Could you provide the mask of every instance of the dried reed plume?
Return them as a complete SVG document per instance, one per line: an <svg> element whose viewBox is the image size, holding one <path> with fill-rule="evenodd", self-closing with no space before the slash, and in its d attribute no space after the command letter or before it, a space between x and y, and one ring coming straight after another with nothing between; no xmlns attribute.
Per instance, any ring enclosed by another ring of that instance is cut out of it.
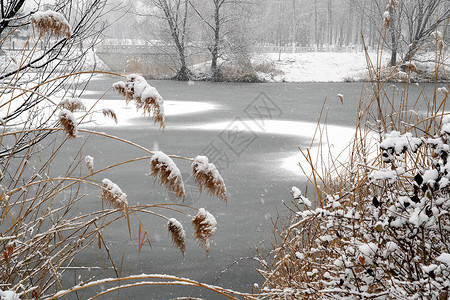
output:
<svg viewBox="0 0 450 300"><path fill-rule="evenodd" d="M146 80L141 76L133 74L128 76L126 82L120 81L113 84L113 90L117 92L124 97L127 103L134 99L137 110L142 108L144 115L151 115L156 123L160 123L160 128L164 128L164 101L156 89L148 84Z"/></svg>
<svg viewBox="0 0 450 300"><path fill-rule="evenodd" d="M123 193L119 186L115 184L111 181L108 179L103 179L102 184L103 182L102 195L102 200L108 202L114 206L116 208L123 210L125 210L126 206L128 205L127 196L125 193Z"/></svg>
<svg viewBox="0 0 450 300"><path fill-rule="evenodd" d="M151 159L150 166L150 175L154 177L156 182L156 178L159 178L161 185L165 186L167 190L171 191L175 193L177 197L185 197L185 193L184 184L182 180L181 172L170 157L160 151L156 151Z"/></svg>
<svg viewBox="0 0 450 300"><path fill-rule="evenodd" d="M194 234L195 238L200 242L200 247L204 249L208 255L211 244L210 238L212 237L216 229L217 222L213 215L211 214L203 208L200 208L197 215L192 219L192 223L195 229L195 233Z"/></svg>
<svg viewBox="0 0 450 300"><path fill-rule="evenodd" d="M115 121L116 125L118 123L117 116L114 110L107 108L106 108L102 110L103 115L106 117L110 118Z"/></svg>
<svg viewBox="0 0 450 300"><path fill-rule="evenodd" d="M94 169L93 170L94 164L94 158L88 155L88 156L85 157L85 162L86 166L91 173L93 173Z"/></svg>
<svg viewBox="0 0 450 300"><path fill-rule="evenodd" d="M171 236L173 244L182 252L183 256L186 248L186 235L182 225L179 221L174 218L170 218L167 225L168 229L168 231Z"/></svg>
<svg viewBox="0 0 450 300"><path fill-rule="evenodd" d="M127 103L129 103L134 97L134 89L132 88L128 82L118 81L120 82L117 82L112 85L113 91L117 92L124 97Z"/></svg>
<svg viewBox="0 0 450 300"><path fill-rule="evenodd" d="M71 36L71 29L69 24L65 17L61 14L57 12L51 10L43 12L35 12L31 18L31 23L34 29L39 31L41 36L47 33L52 35L59 36L64 36L69 40Z"/></svg>
<svg viewBox="0 0 450 300"><path fill-rule="evenodd" d="M197 156L194 160L192 164L193 172L195 180L198 184L201 192L205 188L211 194L216 196L220 199L226 202L228 201L226 187L224 183L223 179L219 173L215 165L209 162L207 156Z"/></svg>
<svg viewBox="0 0 450 300"><path fill-rule="evenodd" d="M386 27L387 29L390 25L391 17L389 10L386 10L383 14L383 18L384 24Z"/></svg>
<svg viewBox="0 0 450 300"><path fill-rule="evenodd" d="M76 119L73 114L69 110L65 109L62 109L59 115L59 119L64 129L71 138L75 138L77 133L77 123Z"/></svg>
<svg viewBox="0 0 450 300"><path fill-rule="evenodd" d="M58 105L58 107L61 109L66 109L73 113L73 112L77 111L81 111L86 110L86 108L83 102L78 98L64 98Z"/></svg>

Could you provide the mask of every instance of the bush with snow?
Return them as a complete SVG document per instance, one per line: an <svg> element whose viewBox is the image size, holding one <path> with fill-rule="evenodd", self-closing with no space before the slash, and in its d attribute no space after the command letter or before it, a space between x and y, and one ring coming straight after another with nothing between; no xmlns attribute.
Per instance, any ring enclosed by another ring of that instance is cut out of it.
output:
<svg viewBox="0 0 450 300"><path fill-rule="evenodd" d="M280 233L283 243L275 249L273 269L263 271L264 277L269 279L265 293L278 296L279 290L290 288L289 296L296 298L316 297L320 295L332 298L348 297L353 298L376 297L395 299L444 299L448 295L450 284L450 163L448 159L450 152L450 133L443 131L432 137L414 138L411 134L401 135L396 131L386 135L380 146L381 153L392 148L391 159L386 161L384 155L379 170L372 171L366 180L359 182L361 186L326 197L316 209L297 212L288 225L288 229ZM297 201L302 196L298 189L293 187L293 195ZM446 127L450 122L445 121L441 124ZM273 280L277 276L284 279ZM292 278L287 282L286 277Z"/></svg>
<svg viewBox="0 0 450 300"><path fill-rule="evenodd" d="M410 84L407 79L403 82L401 98L389 95L381 68L372 65L370 71L377 80L372 83L372 92L366 101L362 98L358 107L355 135L348 148L348 155L344 161L341 156L327 158L333 164L322 168L324 157L320 156L317 163L308 158L312 173L306 175L315 192L314 199L306 200L298 188L292 188L293 204L292 215L277 221L274 231L275 244L271 256L271 264L263 263L260 272L265 280L261 294L267 297L278 299L448 299L450 285L450 120L446 112L447 89L434 85L434 97L430 99L423 92L415 99L409 99ZM439 73L441 62L436 58L435 74Z"/></svg>

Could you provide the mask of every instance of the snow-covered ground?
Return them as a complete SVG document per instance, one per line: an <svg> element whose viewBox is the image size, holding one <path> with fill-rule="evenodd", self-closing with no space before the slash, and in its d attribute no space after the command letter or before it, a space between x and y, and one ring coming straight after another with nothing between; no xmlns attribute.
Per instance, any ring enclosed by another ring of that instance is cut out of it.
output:
<svg viewBox="0 0 450 300"><path fill-rule="evenodd" d="M265 74L259 73L265 80L280 82L331 82L356 81L366 74L367 70L367 64L366 57L364 52L306 52L302 53L272 53L257 55L254 59L254 64L267 63L272 63L274 68L280 70L282 74L271 76Z"/></svg>
<svg viewBox="0 0 450 300"><path fill-rule="evenodd" d="M367 77L367 61L365 52L358 51L356 52L313 52L291 53L274 53L254 54L251 60L259 78L264 81L271 82L333 82L358 81ZM210 61L192 66L192 70L199 75L209 74ZM376 61L376 53L369 53L369 56L372 61ZM386 55L383 60L383 64L387 66L388 58Z"/></svg>

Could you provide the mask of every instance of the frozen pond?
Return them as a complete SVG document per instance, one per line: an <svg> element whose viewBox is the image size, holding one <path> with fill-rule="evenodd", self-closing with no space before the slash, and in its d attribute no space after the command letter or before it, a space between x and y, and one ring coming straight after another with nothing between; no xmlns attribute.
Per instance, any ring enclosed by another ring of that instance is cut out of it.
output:
<svg viewBox="0 0 450 300"><path fill-rule="evenodd" d="M208 155L220 168L229 193L228 205L206 194L199 196L195 193L195 185L186 200L186 204L205 208L216 217L218 224L213 246L207 259L194 240L189 218L176 216L184 225L188 238L187 250L184 258L172 244L166 230L166 222L160 219L150 218L142 220L151 235L152 248L146 247L137 256L137 240L130 241L126 224L120 222L110 231L104 233L116 264L121 265L122 274L161 273L175 275L242 291L249 291L255 282L261 283L261 279L257 273L258 263L248 258L253 257L254 246L271 243L272 221L284 208L282 201L290 202L292 185L303 189L305 181L295 159L299 146L305 148L309 145L324 99L328 98L326 107L331 109L327 120L332 130L332 140L341 145L345 136L352 132L357 104L361 94L362 83L238 84L201 82L191 83L167 81L148 81L155 86L166 101L166 128L163 132L153 125L153 120L134 113L134 106L127 107L119 95L109 92L99 106L114 107L120 120L118 126L103 125L97 129L132 141L154 150L158 149L166 153L190 157L200 154ZM145 175L149 172L149 163L139 162L105 172L99 180L105 177L118 184L127 193L129 204L148 203L179 203L177 199L167 194L164 188L153 184L153 178ZM94 156L97 168L146 154L114 141L85 135L66 144L75 149L87 138L84 154ZM204 290L175 287L144 287L122 291L130 299L169 299L181 296L193 296L208 299L221 299L218 295L211 296ZM117 79L94 79L84 97L88 99L98 99ZM78 261L78 265L103 267L107 265L99 251L93 249L90 253ZM87 194L85 209L98 209L101 195ZM190 175L190 165L181 161L176 161L186 181ZM102 272L93 270L89 273L82 273L84 279ZM343 94L345 99L342 105L336 94ZM188 194L191 183L189 179L186 183ZM221 158L212 159L217 152ZM113 276L112 270L108 275Z"/></svg>

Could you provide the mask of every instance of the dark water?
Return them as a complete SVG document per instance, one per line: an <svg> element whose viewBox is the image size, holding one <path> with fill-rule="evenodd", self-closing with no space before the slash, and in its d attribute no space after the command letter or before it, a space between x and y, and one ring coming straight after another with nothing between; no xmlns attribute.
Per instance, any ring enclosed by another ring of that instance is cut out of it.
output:
<svg viewBox="0 0 450 300"><path fill-rule="evenodd" d="M254 283L261 283L262 279L257 272L259 264L253 260L255 246L270 248L273 223L278 214L286 213L283 201L289 202L291 198L290 191L293 185L303 188L306 180L301 176L280 167L280 159L287 157L300 148L309 145L310 140L293 135L279 135L259 133L254 135L250 134L244 144L234 151L222 143L219 148L231 158L220 172L226 183L229 194L228 206L205 193L198 197L193 194L186 200L186 204L205 208L216 217L218 224L213 246L207 258L194 240L189 216L167 213L177 218L184 226L189 240L184 258L172 244L166 230L166 220L144 215L141 219L150 235L152 248L145 247L138 256L136 239L130 241L126 224L120 221L103 234L117 264L121 266L122 275L160 273L180 276L249 293ZM249 107L263 95L266 102L272 104L274 114L265 118L316 123L326 99L325 110L329 113L327 120L329 124L352 127L355 122L357 105L364 84L358 83L243 84L213 83L202 82L191 84L169 81L151 81L165 100L194 101L219 104L221 109L205 112L167 117L165 132L158 130L151 120L140 117L135 118L136 126L113 128L99 128L98 130L122 137L149 148L156 143L164 153L193 157L203 152L211 143L223 141L220 130L185 130L179 127L214 122L232 122L237 118L248 119ZM178 203L177 199L167 194L164 188L153 184L153 179L145 175L149 172L149 162L139 162L107 171L97 179L108 178L119 185L128 196L129 204L148 203ZM99 137L91 137L86 144L84 154L94 156L96 168L146 154L120 143ZM120 291L119 299L170 299L181 296L190 296L208 299L223 299L223 297L201 289L164 286L147 286ZM88 254L77 261L77 265L107 267L103 252L91 249ZM91 84L89 98L98 97L109 88L114 79L100 79ZM87 191L86 209L99 209L100 197L96 192ZM105 269L82 274L82 279L99 274L113 276L112 270ZM185 179L189 177L190 167L188 163L176 161ZM68 148L77 149L80 145L80 139L68 143ZM120 101L120 96L109 93L105 98ZM337 94L344 94L344 104L337 98ZM81 298L93 292L88 290ZM116 299L116 293L108 296ZM190 189L190 182L185 185Z"/></svg>

